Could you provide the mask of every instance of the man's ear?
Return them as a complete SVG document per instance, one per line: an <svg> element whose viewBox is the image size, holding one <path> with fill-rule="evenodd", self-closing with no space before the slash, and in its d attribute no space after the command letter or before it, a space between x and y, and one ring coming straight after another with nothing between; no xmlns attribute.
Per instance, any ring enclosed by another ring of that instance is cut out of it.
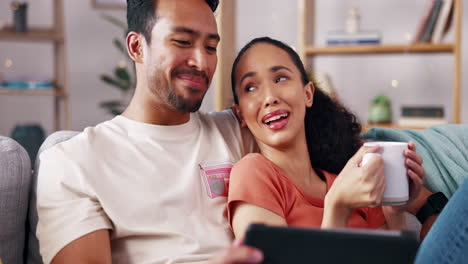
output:
<svg viewBox="0 0 468 264"><path fill-rule="evenodd" d="M140 34L133 31L132 31L128 33L126 40L127 52L131 59L136 63L143 63L143 55L144 57L143 48L143 38Z"/></svg>
<svg viewBox="0 0 468 264"><path fill-rule="evenodd" d="M231 108L232 110L235 114L238 120L240 125L242 126L240 127L246 127L246 124L243 118L242 113L238 104L234 104Z"/></svg>
<svg viewBox="0 0 468 264"><path fill-rule="evenodd" d="M305 98L304 96L305 100L306 107L311 107L313 104L313 96L315 91L315 87L312 82L308 82L304 88Z"/></svg>

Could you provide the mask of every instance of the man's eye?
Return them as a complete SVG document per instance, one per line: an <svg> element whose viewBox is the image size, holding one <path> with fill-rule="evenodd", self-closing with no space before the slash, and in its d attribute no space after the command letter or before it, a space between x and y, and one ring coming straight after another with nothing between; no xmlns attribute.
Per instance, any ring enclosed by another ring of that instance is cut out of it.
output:
<svg viewBox="0 0 468 264"><path fill-rule="evenodd" d="M187 46L191 44L190 43L189 41L181 40L173 40L178 44L183 46Z"/></svg>
<svg viewBox="0 0 468 264"><path fill-rule="evenodd" d="M275 82L276 83L277 83L287 80L287 78L285 77L280 77L276 79Z"/></svg>
<svg viewBox="0 0 468 264"><path fill-rule="evenodd" d="M209 46L206 47L206 48L208 51L215 52L217 51L217 47Z"/></svg>

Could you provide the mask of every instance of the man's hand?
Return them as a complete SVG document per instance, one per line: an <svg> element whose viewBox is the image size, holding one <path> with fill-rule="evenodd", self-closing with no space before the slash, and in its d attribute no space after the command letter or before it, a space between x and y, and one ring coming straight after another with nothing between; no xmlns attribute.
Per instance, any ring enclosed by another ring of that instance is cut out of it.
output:
<svg viewBox="0 0 468 264"><path fill-rule="evenodd" d="M263 255L261 251L252 247L241 245L242 242L240 240L236 240L232 246L228 248L223 251L217 256L208 263L211 264L252 264L261 263L263 260Z"/></svg>

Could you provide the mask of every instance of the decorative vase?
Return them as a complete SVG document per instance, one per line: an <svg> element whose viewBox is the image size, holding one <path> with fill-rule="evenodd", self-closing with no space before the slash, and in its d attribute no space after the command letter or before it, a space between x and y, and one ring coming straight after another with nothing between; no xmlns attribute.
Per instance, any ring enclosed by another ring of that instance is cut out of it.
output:
<svg viewBox="0 0 468 264"><path fill-rule="evenodd" d="M360 30L360 17L359 12L357 8L352 8L348 11L348 15L346 21L346 32L349 34L354 34L359 32Z"/></svg>
<svg viewBox="0 0 468 264"><path fill-rule="evenodd" d="M39 149L41 145L45 139L45 135L44 131L40 125L36 124L28 124L24 125L16 125L11 134L11 138L18 142L18 143L24 147L28 154L30 158L32 165L34 165L37 154Z"/></svg>
<svg viewBox="0 0 468 264"><path fill-rule="evenodd" d="M13 12L13 20L14 28L15 32L19 33L23 33L27 32L27 8L28 4L15 1L16 2L12 2L11 8Z"/></svg>

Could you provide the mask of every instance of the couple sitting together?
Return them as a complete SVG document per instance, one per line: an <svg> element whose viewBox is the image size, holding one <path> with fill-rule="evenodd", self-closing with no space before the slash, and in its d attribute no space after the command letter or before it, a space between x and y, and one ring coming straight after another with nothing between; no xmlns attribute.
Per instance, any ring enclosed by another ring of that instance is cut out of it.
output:
<svg viewBox="0 0 468 264"><path fill-rule="evenodd" d="M421 158L412 142L404 152L410 186L410 201L404 206L380 206L384 189L382 158L374 158L363 166L359 165L365 153L378 151L378 147L363 147L360 137L361 128L354 115L331 99L309 80L297 53L282 42L266 37L254 39L239 52L232 69L232 88L236 104L233 110L206 114L197 111L213 77L217 61L216 49L220 38L213 13L218 5L218 0L128 0L128 26L127 47L129 55L135 62L137 81L135 93L126 111L113 119L87 129L73 138L58 144L42 153L37 185L37 207L39 219L37 231L41 254L46 263L261 263L263 255L256 249L232 242L233 233L239 242L250 223L264 223L270 225L324 228L346 227L361 228L406 229L405 213L421 195L424 172Z"/></svg>

